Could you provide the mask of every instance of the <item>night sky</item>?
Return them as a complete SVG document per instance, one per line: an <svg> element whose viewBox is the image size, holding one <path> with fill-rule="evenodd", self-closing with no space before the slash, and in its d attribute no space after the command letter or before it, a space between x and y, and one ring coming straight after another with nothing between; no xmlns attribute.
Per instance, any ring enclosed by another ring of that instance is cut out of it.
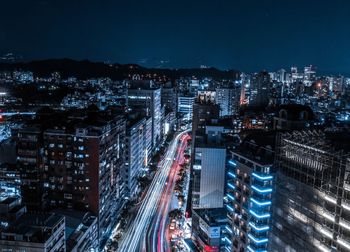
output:
<svg viewBox="0 0 350 252"><path fill-rule="evenodd" d="M84 0L0 0L0 53L14 52L23 56L25 60L53 58L62 58L85 59L123 63L136 63L150 67L196 67L202 64L223 69L233 68L244 71L256 71L261 69L276 70L282 67L288 68L292 65L302 66L310 64L316 65L321 72L350 74L350 1L332 0L326 1L318 0L229 0L225 1L215 0L170 0L139 1L127 0Z"/></svg>

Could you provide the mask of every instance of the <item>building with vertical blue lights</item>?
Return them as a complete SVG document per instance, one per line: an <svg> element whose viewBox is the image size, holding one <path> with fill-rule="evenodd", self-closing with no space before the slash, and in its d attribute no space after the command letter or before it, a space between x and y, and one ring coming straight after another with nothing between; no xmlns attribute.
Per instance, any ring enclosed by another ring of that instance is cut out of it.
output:
<svg viewBox="0 0 350 252"><path fill-rule="evenodd" d="M225 228L227 232L223 235L222 240L226 242L225 249L228 251L234 251L241 252L245 251L256 252L260 252L267 251L268 247L271 218L272 201L274 174L273 175L274 140L274 136L270 134L263 137L260 135L251 135L245 138L241 146L231 152L231 158L227 161L226 192L224 199L228 217L229 223Z"/></svg>

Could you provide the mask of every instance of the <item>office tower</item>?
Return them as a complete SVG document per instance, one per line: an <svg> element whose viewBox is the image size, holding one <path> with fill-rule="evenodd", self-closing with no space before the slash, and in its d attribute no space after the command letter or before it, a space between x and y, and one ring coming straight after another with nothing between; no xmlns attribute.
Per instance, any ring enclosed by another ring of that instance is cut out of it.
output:
<svg viewBox="0 0 350 252"><path fill-rule="evenodd" d="M297 67L293 66L292 68L291 66L291 80L293 83L298 81L299 77L299 75Z"/></svg>
<svg viewBox="0 0 350 252"><path fill-rule="evenodd" d="M271 201L273 190L273 159L274 155L272 147L274 142L274 135L263 135L258 134L247 136L241 145L231 153L231 159L228 160L225 201L229 222L226 228L226 233L222 238L226 243L226 250L235 252L248 251L252 252L257 251L267 251L269 240L269 233L271 221Z"/></svg>
<svg viewBox="0 0 350 252"><path fill-rule="evenodd" d="M216 88L216 103L219 104L220 108L220 117L236 115L235 114L239 112L240 96L240 87L224 87L220 88Z"/></svg>
<svg viewBox="0 0 350 252"><path fill-rule="evenodd" d="M188 86L190 94L192 95L196 95L199 88L200 81L197 79L191 79L189 83L189 86Z"/></svg>
<svg viewBox="0 0 350 252"><path fill-rule="evenodd" d="M223 131L223 127L215 126L206 126L203 133L197 131L194 147L194 161L192 169L193 171L192 204L193 208L218 208L223 207L224 184L225 178L225 171L226 149L222 142L221 135Z"/></svg>
<svg viewBox="0 0 350 252"><path fill-rule="evenodd" d="M263 71L261 72L253 75L251 81L250 87L251 93L250 101L249 102L249 106L254 107L264 107L268 105L269 104L271 85L270 76L267 71Z"/></svg>
<svg viewBox="0 0 350 252"><path fill-rule="evenodd" d="M280 133L277 140L275 166L278 170L276 181L276 190L273 201L273 226L270 241L269 251L350 251L350 193L349 170L350 165L349 152L349 134L340 130L322 131L306 131L286 133Z"/></svg>
<svg viewBox="0 0 350 252"><path fill-rule="evenodd" d="M313 66L312 65L304 67L304 71L303 82L306 86L311 86L311 85L315 80L316 82L316 68Z"/></svg>
<svg viewBox="0 0 350 252"><path fill-rule="evenodd" d="M0 201L0 212L1 216L0 235L0 245L1 251L48 251L46 252L66 251L65 234L65 218L60 215L52 213L28 213L24 205L21 204L20 198L7 198Z"/></svg>
<svg viewBox="0 0 350 252"><path fill-rule="evenodd" d="M136 196L139 191L138 183L138 179L142 174L147 164L147 152L148 154L147 145L147 134L146 128L147 118L133 117L129 116L128 120L128 124L126 134L126 146L125 169L125 183L127 190L127 196L132 198Z"/></svg>
<svg viewBox="0 0 350 252"><path fill-rule="evenodd" d="M132 82L128 91L128 105L135 109L143 110L146 116L150 116L152 119L152 149L154 150L160 142L162 136L161 131L162 133L161 124L162 119L161 116L161 108L162 110L161 101L161 89L153 86L152 82L150 83L140 82Z"/></svg>
<svg viewBox="0 0 350 252"><path fill-rule="evenodd" d="M177 111L182 114L183 114L183 117L189 121L192 120L193 112L193 105L196 97L192 96L179 95L178 99L178 103L177 107L178 109Z"/></svg>
<svg viewBox="0 0 350 252"><path fill-rule="evenodd" d="M170 82L164 85L161 90L161 102L162 106L165 106L166 111L172 111L176 112L177 110L177 94L175 89Z"/></svg>
<svg viewBox="0 0 350 252"><path fill-rule="evenodd" d="M285 69L281 69L277 71L277 77L276 75L277 79L276 77L277 81L278 81L282 83L285 83L287 80L287 73Z"/></svg>
<svg viewBox="0 0 350 252"><path fill-rule="evenodd" d="M334 76L328 76L330 77L326 77L326 83L328 84L329 90L329 91L334 93L337 94L342 94L344 91L344 77L342 76L332 77Z"/></svg>
<svg viewBox="0 0 350 252"><path fill-rule="evenodd" d="M314 114L312 110L309 106L297 104L288 104L284 105L280 105L273 119L273 128L280 130L293 130L304 129L310 127L313 122L314 118Z"/></svg>

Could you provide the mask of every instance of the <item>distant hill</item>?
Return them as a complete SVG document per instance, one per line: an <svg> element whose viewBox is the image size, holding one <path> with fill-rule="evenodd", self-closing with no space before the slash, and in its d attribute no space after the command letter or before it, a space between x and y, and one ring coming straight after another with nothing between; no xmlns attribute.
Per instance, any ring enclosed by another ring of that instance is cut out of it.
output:
<svg viewBox="0 0 350 252"><path fill-rule="evenodd" d="M32 71L36 76L45 77L56 71L60 73L63 78L72 77L76 77L79 79L84 79L102 77L108 77L114 80L121 80L126 78L130 75L137 74L151 74L164 75L173 80L182 77L186 77L195 76L200 78L203 77L212 77L215 79L235 79L239 76L239 71L233 70L224 71L214 68L208 68L200 69L202 68L180 69L159 69L145 68L135 64L107 64L100 62L92 62L87 60L79 61L68 59L51 59L47 60L34 61L26 63L0 63L0 70L11 70L9 71L17 70Z"/></svg>

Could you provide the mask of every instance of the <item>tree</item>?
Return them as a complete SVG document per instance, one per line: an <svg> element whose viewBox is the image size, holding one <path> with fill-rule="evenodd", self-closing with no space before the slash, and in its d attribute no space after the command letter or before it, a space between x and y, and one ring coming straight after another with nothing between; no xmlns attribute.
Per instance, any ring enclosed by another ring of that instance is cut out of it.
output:
<svg viewBox="0 0 350 252"><path fill-rule="evenodd" d="M178 200L178 201L183 202L184 202L185 198L184 195L180 194L177 196Z"/></svg>
<svg viewBox="0 0 350 252"><path fill-rule="evenodd" d="M180 219L182 216L182 211L178 209L174 209L170 211L168 215L170 217L168 218L175 219Z"/></svg>
<svg viewBox="0 0 350 252"><path fill-rule="evenodd" d="M144 189L150 184L151 180L146 177L139 177L138 180L139 183L141 188Z"/></svg>

